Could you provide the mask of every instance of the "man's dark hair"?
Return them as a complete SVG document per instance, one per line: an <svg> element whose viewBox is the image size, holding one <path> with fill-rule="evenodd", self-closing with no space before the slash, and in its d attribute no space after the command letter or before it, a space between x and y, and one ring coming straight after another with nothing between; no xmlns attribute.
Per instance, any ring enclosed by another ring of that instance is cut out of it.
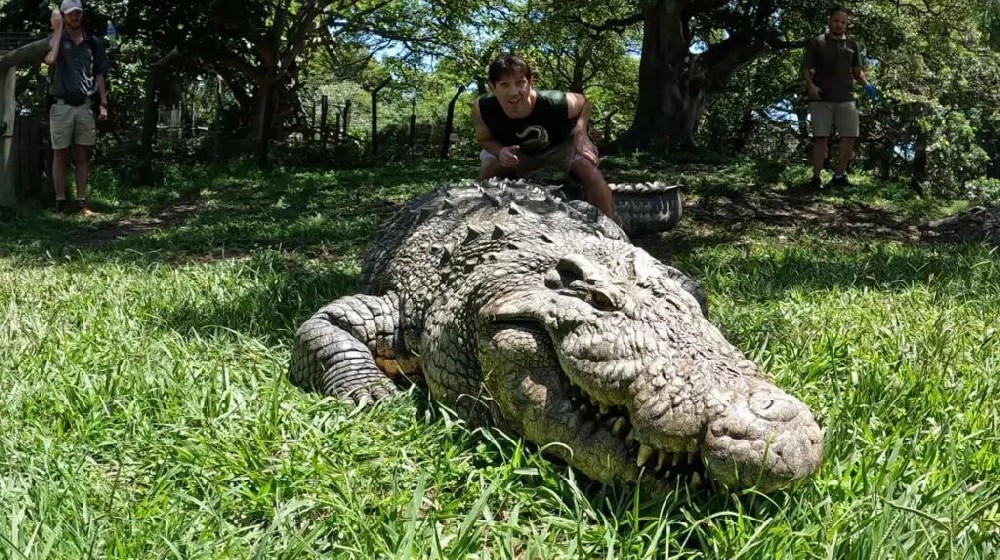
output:
<svg viewBox="0 0 1000 560"><path fill-rule="evenodd" d="M828 16L832 17L835 13L842 12L848 16L853 16L852 11L846 7L842 5L837 5L833 7L828 11Z"/></svg>
<svg viewBox="0 0 1000 560"><path fill-rule="evenodd" d="M488 71L488 79L490 83L495 83L507 76L511 75L520 70L529 81L533 77L530 65L524 59L517 55L512 53L506 53L498 56L490 65Z"/></svg>

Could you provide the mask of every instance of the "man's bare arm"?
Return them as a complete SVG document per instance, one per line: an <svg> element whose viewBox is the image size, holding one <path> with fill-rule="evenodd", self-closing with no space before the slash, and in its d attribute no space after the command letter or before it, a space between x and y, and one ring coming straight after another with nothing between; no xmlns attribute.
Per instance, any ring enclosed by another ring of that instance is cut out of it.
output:
<svg viewBox="0 0 1000 560"><path fill-rule="evenodd" d="M100 104L105 107L108 103L107 91L106 87L105 74L98 74L96 77L97 88L99 96Z"/></svg>
<svg viewBox="0 0 1000 560"><path fill-rule="evenodd" d="M479 142L483 149L495 156L500 157L500 153L504 146L499 142L494 139L492 134L482 118L479 105L479 98L473 104L473 111L474 131L475 139Z"/></svg>
<svg viewBox="0 0 1000 560"><path fill-rule="evenodd" d="M598 155L596 147L590 139L588 126L589 122L590 110L589 102L584 95L572 92L567 92L566 97L568 109L568 117L571 119L575 118L576 122L574 128L574 140L577 152L596 165L598 161Z"/></svg>
<svg viewBox="0 0 1000 560"><path fill-rule="evenodd" d="M105 75L99 73L96 77L97 86L100 102L98 114L98 119L102 121L106 120L108 117L108 110L107 106L108 102Z"/></svg>
<svg viewBox="0 0 1000 560"><path fill-rule="evenodd" d="M54 65L58 56L63 28L62 15L58 8L53 8L50 19L53 31L49 41L49 50L44 58L44 62L50 66Z"/></svg>

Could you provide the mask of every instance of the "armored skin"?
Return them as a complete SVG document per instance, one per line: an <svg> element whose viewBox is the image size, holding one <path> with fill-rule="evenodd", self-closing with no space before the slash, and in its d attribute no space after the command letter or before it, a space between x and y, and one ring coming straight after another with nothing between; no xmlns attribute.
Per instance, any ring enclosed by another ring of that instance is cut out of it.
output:
<svg viewBox="0 0 1000 560"><path fill-rule="evenodd" d="M704 313L704 293L690 278L631 244L621 228L584 203L564 203L523 182L492 181L430 193L415 199L384 224L362 268L369 293L342 297L319 310L298 329L288 374L294 384L359 404L386 398L398 390L391 378L400 372L423 377L433 398L459 413L471 425L493 425L524 437L598 481L614 482L641 481L645 485L666 488L679 476L692 483L770 491L811 476L821 464L823 435L809 408L771 383L754 364L725 339Z"/></svg>

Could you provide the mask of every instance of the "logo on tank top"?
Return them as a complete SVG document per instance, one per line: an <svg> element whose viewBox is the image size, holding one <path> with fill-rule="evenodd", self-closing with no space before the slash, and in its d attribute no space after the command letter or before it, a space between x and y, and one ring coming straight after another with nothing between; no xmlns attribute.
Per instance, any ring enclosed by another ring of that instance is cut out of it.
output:
<svg viewBox="0 0 1000 560"><path fill-rule="evenodd" d="M516 135L521 141L521 148L530 151L539 151L549 146L549 138L548 131L542 126L536 125L532 125Z"/></svg>

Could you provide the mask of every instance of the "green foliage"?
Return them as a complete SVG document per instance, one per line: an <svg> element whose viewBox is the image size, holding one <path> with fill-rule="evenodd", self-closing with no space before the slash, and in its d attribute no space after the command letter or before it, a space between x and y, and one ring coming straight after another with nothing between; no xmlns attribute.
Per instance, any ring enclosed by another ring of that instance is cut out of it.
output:
<svg viewBox="0 0 1000 560"><path fill-rule="evenodd" d="M807 161L810 141L800 76L801 44L825 28L829 3L818 0L688 2L684 19L644 20L642 16L676 5L672 2L514 0L433 2L425 0L358 1L338 0L179 2L139 3L112 0L90 3L84 20L87 32L102 36L106 19L114 20L121 38L113 52L110 76L112 122L105 125L104 149L114 154L127 174L141 163L135 145L148 93L163 110L179 106L205 130L204 138L178 142L164 138L153 157L158 164L245 154L256 135L271 136L279 150L297 151L296 137L318 135L319 106L324 95L330 103L329 129L349 99L353 107L343 150L371 145L371 90L385 82L378 97L379 136L385 154L436 154L448 104L459 86L467 87L456 106L457 153L474 153L469 106L485 83L485 67L500 51L515 50L527 55L537 70L539 87L582 90L591 101L593 129L607 147L632 127L640 110L639 72L644 32L684 41L672 60L658 60L658 70L683 69L650 106L679 106L696 113L703 93L706 103L695 137L698 148L803 166ZM861 98L862 134L853 166L889 180L927 185L938 196L963 196L967 184L987 184L1000 175L1000 56L997 48L999 2L970 0L908 2L866 0L850 3L854 15L849 33L862 45L870 76L883 96L877 105ZM44 34L48 29L48 8L39 4L7 2L0 11L0 29ZM38 113L45 108L45 72L36 67L19 69L19 104ZM153 64L176 47L182 54L153 92L145 89ZM275 161L323 161L308 145L296 154L275 153ZM274 86L271 123L261 127L261 94ZM668 119L657 125L667 137L686 127ZM415 114L422 141L411 143L410 116Z"/></svg>
<svg viewBox="0 0 1000 560"><path fill-rule="evenodd" d="M990 177L978 177L965 183L963 196L974 203L983 205L994 206L1000 205L1000 178Z"/></svg>
<svg viewBox="0 0 1000 560"><path fill-rule="evenodd" d="M976 144L975 129L962 113L953 111L936 111L930 115L924 116L917 120L918 125L931 140L927 147L928 165L927 181L935 194L952 195L959 194L966 182L983 176L988 156L984 150Z"/></svg>

